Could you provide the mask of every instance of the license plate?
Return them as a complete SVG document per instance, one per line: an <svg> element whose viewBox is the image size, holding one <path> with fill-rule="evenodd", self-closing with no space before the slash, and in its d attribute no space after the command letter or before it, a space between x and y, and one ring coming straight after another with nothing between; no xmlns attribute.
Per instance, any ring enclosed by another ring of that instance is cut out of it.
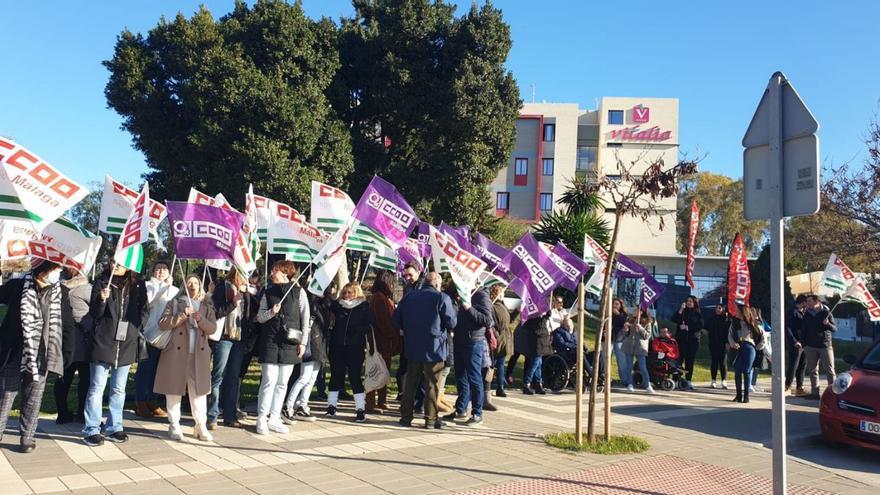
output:
<svg viewBox="0 0 880 495"><path fill-rule="evenodd" d="M880 423L873 422L864 420L860 420L860 431L880 435Z"/></svg>

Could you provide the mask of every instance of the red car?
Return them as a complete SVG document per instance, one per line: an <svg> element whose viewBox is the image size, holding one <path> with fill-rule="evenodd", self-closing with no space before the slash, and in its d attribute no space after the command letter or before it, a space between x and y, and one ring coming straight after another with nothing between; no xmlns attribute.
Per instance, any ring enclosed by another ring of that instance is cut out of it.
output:
<svg viewBox="0 0 880 495"><path fill-rule="evenodd" d="M852 365L851 370L838 375L831 388L825 390L820 403L820 423L823 437L832 442L853 445L873 450L880 451L880 342L877 342L860 357L846 356L844 360Z"/></svg>

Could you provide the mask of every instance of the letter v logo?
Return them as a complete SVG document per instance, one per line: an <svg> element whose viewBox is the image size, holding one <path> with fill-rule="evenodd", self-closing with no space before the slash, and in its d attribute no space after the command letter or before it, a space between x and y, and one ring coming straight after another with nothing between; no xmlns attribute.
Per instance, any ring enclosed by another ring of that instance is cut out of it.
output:
<svg viewBox="0 0 880 495"><path fill-rule="evenodd" d="M633 107L633 123L645 123L649 122L650 114L649 108L641 105Z"/></svg>

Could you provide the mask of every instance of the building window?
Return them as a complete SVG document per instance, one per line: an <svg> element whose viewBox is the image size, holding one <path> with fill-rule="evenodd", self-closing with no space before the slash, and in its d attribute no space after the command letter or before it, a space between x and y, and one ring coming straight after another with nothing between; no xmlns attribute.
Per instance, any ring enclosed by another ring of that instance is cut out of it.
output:
<svg viewBox="0 0 880 495"><path fill-rule="evenodd" d="M523 186L527 185L528 169L528 158L515 158L515 166L514 185L519 186Z"/></svg>
<svg viewBox="0 0 880 495"><path fill-rule="evenodd" d="M496 216L503 216L507 214L509 210L509 192L498 192L496 195Z"/></svg>
<svg viewBox="0 0 880 495"><path fill-rule="evenodd" d="M551 212L553 205L552 193L541 193L540 198L540 210L543 212Z"/></svg>
<svg viewBox="0 0 880 495"><path fill-rule="evenodd" d="M555 124L543 124L543 141L547 142L551 142L555 141Z"/></svg>
<svg viewBox="0 0 880 495"><path fill-rule="evenodd" d="M608 110L608 125L624 125L624 110Z"/></svg>
<svg viewBox="0 0 880 495"><path fill-rule="evenodd" d="M542 161L542 176L552 176L554 172L554 158L544 158Z"/></svg>
<svg viewBox="0 0 880 495"><path fill-rule="evenodd" d="M580 172L592 171L596 171L596 158L597 148L594 146L579 146L577 149L577 153L576 170Z"/></svg>

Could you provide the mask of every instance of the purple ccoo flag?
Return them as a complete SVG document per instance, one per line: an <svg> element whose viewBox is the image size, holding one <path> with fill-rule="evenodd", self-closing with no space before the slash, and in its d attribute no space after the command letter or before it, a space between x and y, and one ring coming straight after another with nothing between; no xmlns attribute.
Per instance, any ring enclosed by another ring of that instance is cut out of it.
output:
<svg viewBox="0 0 880 495"><path fill-rule="evenodd" d="M417 241L419 249L419 256L423 258L427 258L431 257L430 234L431 225L428 222L420 221L417 232Z"/></svg>
<svg viewBox="0 0 880 495"><path fill-rule="evenodd" d="M622 254L617 254L612 275L617 278L642 278L645 272L645 268L638 263Z"/></svg>
<svg viewBox="0 0 880 495"><path fill-rule="evenodd" d="M355 208L353 216L364 224L378 231L396 248L402 246L412 231L416 227L418 220L412 208L394 186L378 176L374 176Z"/></svg>
<svg viewBox="0 0 880 495"><path fill-rule="evenodd" d="M556 266L549 256L540 246L531 234L527 232L517 243L502 261L514 276L524 282L529 289L529 294L536 297L546 297L564 279L564 275Z"/></svg>
<svg viewBox="0 0 880 495"><path fill-rule="evenodd" d="M492 271L506 279L509 279L510 272L507 266L501 261L510 254L510 251L499 245L481 233L477 233L472 244L474 253L487 263L489 270Z"/></svg>
<svg viewBox="0 0 880 495"><path fill-rule="evenodd" d="M578 285L584 275L589 269L589 265L579 257L574 255L561 241L555 245L543 244L549 252L551 258L557 267L563 272L564 277L560 285L569 290L576 292Z"/></svg>
<svg viewBox="0 0 880 495"><path fill-rule="evenodd" d="M404 245L397 249L397 273L402 276L405 267L407 263L411 262L415 264L419 272L424 272L424 266L423 261L419 255L419 247L417 241L411 238L406 241Z"/></svg>
<svg viewBox="0 0 880 495"><path fill-rule="evenodd" d="M529 285L521 279L516 278L510 283L509 288L517 294L523 301L521 309L521 321L524 322L532 318L540 316L550 311L549 298L541 295L533 295L529 289Z"/></svg>
<svg viewBox="0 0 880 495"><path fill-rule="evenodd" d="M232 260L237 238L241 230L244 219L244 215L236 211L207 205L193 203L173 201L166 201L167 213L175 248L177 259Z"/></svg>
<svg viewBox="0 0 880 495"><path fill-rule="evenodd" d="M645 270L641 286L640 297L640 307L646 309L653 305L654 302L662 295L665 290L665 286L658 281Z"/></svg>

